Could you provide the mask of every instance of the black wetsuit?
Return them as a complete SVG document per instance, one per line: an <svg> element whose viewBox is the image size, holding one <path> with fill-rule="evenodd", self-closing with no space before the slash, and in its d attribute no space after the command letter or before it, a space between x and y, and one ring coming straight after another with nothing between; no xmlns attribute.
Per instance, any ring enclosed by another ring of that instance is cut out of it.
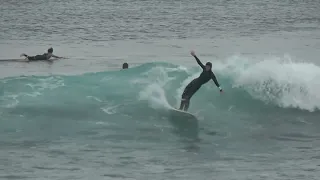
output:
<svg viewBox="0 0 320 180"><path fill-rule="evenodd" d="M31 56L25 55L28 59L29 61L33 61L46 60L50 59L52 55L47 54L49 53L45 53L42 55Z"/></svg>
<svg viewBox="0 0 320 180"><path fill-rule="evenodd" d="M205 66L201 62L196 56L194 56L197 62L201 67L203 70L199 77L197 78L196 78L189 83L184 90L183 95L182 93L182 98L181 102L180 109L181 110L187 111L188 110L191 97L199 90L202 85L206 83L211 79L213 80L216 85L216 86L220 88L220 86L212 70L206 71Z"/></svg>

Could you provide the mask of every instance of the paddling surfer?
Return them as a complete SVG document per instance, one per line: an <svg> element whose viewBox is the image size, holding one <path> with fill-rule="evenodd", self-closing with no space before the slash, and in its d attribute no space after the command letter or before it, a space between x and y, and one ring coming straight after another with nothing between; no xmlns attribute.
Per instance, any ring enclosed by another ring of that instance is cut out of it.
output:
<svg viewBox="0 0 320 180"><path fill-rule="evenodd" d="M22 55L21 53L21 56L25 56L28 61L36 61L45 60L49 60L51 57L56 58L63 58L58 56L53 55L53 49L52 47L48 49L47 53L41 54L43 55L29 56L23 53Z"/></svg>
<svg viewBox="0 0 320 180"><path fill-rule="evenodd" d="M211 62L207 62L206 65L203 65L202 63L195 54L195 52L193 51L191 51L191 55L195 58L197 62L202 69L203 70L199 77L194 79L188 84L184 90L183 95L182 93L182 98L181 102L180 109L181 110L187 111L189 107L191 97L199 90L202 85L206 83L211 79L213 80L215 84L220 90L220 92L223 92L222 89L219 84L214 73L212 71L212 64Z"/></svg>

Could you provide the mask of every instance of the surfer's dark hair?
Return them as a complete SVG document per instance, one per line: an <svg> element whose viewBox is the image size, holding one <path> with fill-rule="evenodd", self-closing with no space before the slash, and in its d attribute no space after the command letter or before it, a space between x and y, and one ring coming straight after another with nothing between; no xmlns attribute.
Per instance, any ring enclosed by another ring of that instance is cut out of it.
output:
<svg viewBox="0 0 320 180"><path fill-rule="evenodd" d="M48 49L48 53L53 53L53 48L52 47Z"/></svg>
<svg viewBox="0 0 320 180"><path fill-rule="evenodd" d="M127 69L128 67L128 63L123 63L122 67L123 69Z"/></svg>
<svg viewBox="0 0 320 180"><path fill-rule="evenodd" d="M207 62L206 65L208 65L211 69L212 67L212 63L211 62Z"/></svg>

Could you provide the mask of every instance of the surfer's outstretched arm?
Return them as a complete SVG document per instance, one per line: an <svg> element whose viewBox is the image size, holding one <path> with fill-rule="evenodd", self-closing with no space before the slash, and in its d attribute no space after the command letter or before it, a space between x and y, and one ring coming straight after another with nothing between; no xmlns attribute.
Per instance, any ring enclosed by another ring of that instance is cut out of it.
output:
<svg viewBox="0 0 320 180"><path fill-rule="evenodd" d="M220 86L220 84L219 84L217 79L214 73L212 71L211 78L214 82L217 87L219 88L220 92L222 92L222 88Z"/></svg>
<svg viewBox="0 0 320 180"><path fill-rule="evenodd" d="M193 51L191 51L191 55L195 58L197 62L202 69L205 69L205 67L195 54L195 52Z"/></svg>
<svg viewBox="0 0 320 180"><path fill-rule="evenodd" d="M57 58L64 58L62 57L56 56L52 54L52 57Z"/></svg>

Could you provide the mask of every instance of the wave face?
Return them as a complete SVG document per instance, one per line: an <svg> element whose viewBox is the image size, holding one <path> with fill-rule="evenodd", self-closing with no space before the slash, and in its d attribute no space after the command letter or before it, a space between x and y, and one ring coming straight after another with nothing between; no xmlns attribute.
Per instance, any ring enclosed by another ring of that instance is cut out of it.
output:
<svg viewBox="0 0 320 180"><path fill-rule="evenodd" d="M1 79L1 93L0 114L2 118L7 120L2 127L15 126L12 119L27 120L36 124L45 120L56 121L58 127L72 120L102 122L110 121L127 125L133 122L128 119L133 119L139 123L151 121L142 121L148 119L164 119L169 115L168 108L178 107L183 89L191 80L199 75L200 71L199 67L188 68L168 63L148 63L125 70L93 73L73 76L52 76L48 77L40 76L16 77ZM289 58L276 59L276 58L255 62L236 56L223 63L215 63L213 68L220 83L224 89L224 93L220 94L212 81L203 86L192 98L189 111L195 114L202 121L203 126L217 126L222 128L241 127L246 128L241 121L233 121L237 119L244 119L250 123L258 121L267 122L271 119L280 119L285 118L303 120L310 118L315 120L320 104L318 93L320 89L319 79L320 75L320 67L310 63L299 63L291 62Z"/></svg>
<svg viewBox="0 0 320 180"><path fill-rule="evenodd" d="M6 78L1 80L1 115L14 111L29 114L42 112L42 114L49 113L53 116L62 114L56 114L55 111L62 111L68 116L75 116L88 113L88 116L99 115L103 116L128 112L132 112L138 115L152 113L158 109L167 109L171 107L178 107L182 91L187 84L200 73L199 67L188 68L166 63L149 63L126 70L85 74L76 76L61 76L39 77L35 76ZM222 112L231 113L235 111L245 113L256 111L262 114L274 112L302 111L315 112L320 106L320 97L318 93L320 89L320 67L310 63L295 63L287 59L274 59L256 62L248 61L239 57L232 57L225 63L216 63L213 68L220 83L226 93L220 94L212 81L203 86L192 98L190 111L194 113L200 112L205 118L207 114L218 114Z"/></svg>

